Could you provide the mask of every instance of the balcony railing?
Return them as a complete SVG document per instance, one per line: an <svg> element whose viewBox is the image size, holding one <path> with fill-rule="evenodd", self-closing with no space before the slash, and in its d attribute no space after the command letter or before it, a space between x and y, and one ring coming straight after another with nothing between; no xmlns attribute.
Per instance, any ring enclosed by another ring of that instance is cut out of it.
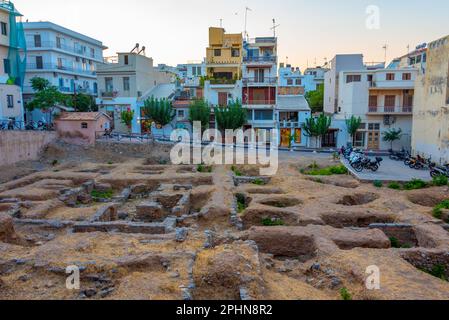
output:
<svg viewBox="0 0 449 320"><path fill-rule="evenodd" d="M40 45L36 46L36 42L27 42L27 48L30 49L47 49L47 48L65 51L65 52L72 53L82 56L88 59L103 60L103 59L102 55L96 54L92 55L89 48L86 52L82 48L71 46L61 43L60 44L55 41L41 41Z"/></svg>
<svg viewBox="0 0 449 320"><path fill-rule="evenodd" d="M119 92L113 91L104 91L102 92L101 93L101 97L106 98L113 98L117 97L118 93Z"/></svg>
<svg viewBox="0 0 449 320"><path fill-rule="evenodd" d="M227 79L223 78L225 79L211 79L209 80L211 85L235 85L237 81L236 79Z"/></svg>
<svg viewBox="0 0 449 320"><path fill-rule="evenodd" d="M254 100L252 99L248 100L244 99L243 104L244 105L275 105L276 103L276 99L262 99Z"/></svg>
<svg viewBox="0 0 449 320"><path fill-rule="evenodd" d="M73 68L72 66L67 66L49 63L40 64L32 63L31 64L27 64L27 69L38 70L43 70L47 71L48 70L52 72L57 71L66 71L81 74L93 76L95 76L97 71L85 70L77 68Z"/></svg>
<svg viewBox="0 0 449 320"><path fill-rule="evenodd" d="M387 106L370 106L369 109L369 113L412 113L413 111L413 107L411 106L393 106L395 107Z"/></svg>
<svg viewBox="0 0 449 320"><path fill-rule="evenodd" d="M295 120L293 121L280 121L279 123L279 127L282 128L299 128L301 127L299 121Z"/></svg>
<svg viewBox="0 0 449 320"><path fill-rule="evenodd" d="M243 58L243 62L249 63L247 62L260 63L276 63L277 61L277 56L272 55L270 56L247 56Z"/></svg>
<svg viewBox="0 0 449 320"><path fill-rule="evenodd" d="M276 85L278 80L278 78L276 77L265 77L261 78L253 77L245 77L241 80L243 81L243 85Z"/></svg>

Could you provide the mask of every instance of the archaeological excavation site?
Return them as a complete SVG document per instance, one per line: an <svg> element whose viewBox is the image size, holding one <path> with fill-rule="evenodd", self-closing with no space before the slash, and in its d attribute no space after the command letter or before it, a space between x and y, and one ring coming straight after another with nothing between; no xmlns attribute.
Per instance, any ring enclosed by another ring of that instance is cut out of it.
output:
<svg viewBox="0 0 449 320"><path fill-rule="evenodd" d="M2 168L0 180L0 300L38 300L45 299L68 300L238 300L449 300L449 229L446 223L449 211L443 209L441 220L432 216L432 208L449 198L448 186L409 191L375 187L372 183L363 183L348 175L310 177L300 172L312 163L322 166L335 165L331 156L318 158L280 156L279 170L275 176L260 176L258 165L171 165L169 158L169 145L131 145L105 143L92 148L83 148L57 143L48 146L38 161L28 162ZM74 266L79 269L80 285L78 289L67 289L68 269ZM367 285L372 275L368 270L378 270L378 288Z"/></svg>

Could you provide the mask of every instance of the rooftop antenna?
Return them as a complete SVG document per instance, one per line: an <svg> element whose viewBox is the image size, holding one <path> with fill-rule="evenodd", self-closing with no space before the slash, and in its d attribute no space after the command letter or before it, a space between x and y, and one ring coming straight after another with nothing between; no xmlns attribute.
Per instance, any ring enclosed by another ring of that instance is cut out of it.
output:
<svg viewBox="0 0 449 320"><path fill-rule="evenodd" d="M385 53L384 60L386 65L387 61L387 54L388 46L386 43L382 48L384 49Z"/></svg>
<svg viewBox="0 0 449 320"><path fill-rule="evenodd" d="M272 22L273 20L273 27L270 29L273 30L274 37L276 37L276 30L280 25L281 24L276 25L276 21L273 17Z"/></svg>
<svg viewBox="0 0 449 320"><path fill-rule="evenodd" d="M248 11L252 11L253 10L248 7L245 7L245 23L244 30L245 28L244 33L245 39L248 40L247 24L247 21Z"/></svg>
<svg viewBox="0 0 449 320"><path fill-rule="evenodd" d="M223 19L222 18L218 19L220 20L220 28L224 27L223 26Z"/></svg>
<svg viewBox="0 0 449 320"><path fill-rule="evenodd" d="M288 58L290 57L286 56L286 65L288 65Z"/></svg>
<svg viewBox="0 0 449 320"><path fill-rule="evenodd" d="M407 55L411 54L410 53L410 45L407 45Z"/></svg>

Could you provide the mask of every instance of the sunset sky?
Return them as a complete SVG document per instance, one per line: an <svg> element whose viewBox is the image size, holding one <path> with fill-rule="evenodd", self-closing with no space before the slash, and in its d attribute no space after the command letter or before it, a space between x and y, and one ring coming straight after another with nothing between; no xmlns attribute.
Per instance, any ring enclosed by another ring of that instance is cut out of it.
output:
<svg viewBox="0 0 449 320"><path fill-rule="evenodd" d="M272 36L272 21L274 17L279 25L277 32L279 47L279 62L284 62L288 55L288 62L303 69L307 66L322 65L326 57L329 61L337 53L363 53L367 62L384 60L383 45L388 44L387 60L407 53L407 44L412 49L419 44L432 41L449 33L449 2L445 0L376 0L279 0L275 1L243 0L211 1L203 0L182 1L178 0L64 0L14 0L16 7L29 21L50 21L100 40L109 47L104 56L113 54L118 51L130 51L136 42L147 47L147 55L154 58L155 64L162 63L174 65L204 58L208 39L208 26L219 26L221 18L227 32L243 32L245 9L246 5L253 10L248 13L248 32L250 37L263 36ZM369 30L366 26L366 8L372 4L380 8L380 30Z"/></svg>

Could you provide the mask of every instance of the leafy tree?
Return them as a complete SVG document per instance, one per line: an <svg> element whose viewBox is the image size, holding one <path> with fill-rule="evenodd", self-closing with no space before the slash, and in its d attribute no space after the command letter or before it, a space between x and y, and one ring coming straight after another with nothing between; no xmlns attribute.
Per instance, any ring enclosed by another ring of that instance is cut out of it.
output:
<svg viewBox="0 0 449 320"><path fill-rule="evenodd" d="M324 104L324 86L319 84L317 90L307 92L305 96L312 110L312 112L323 112Z"/></svg>
<svg viewBox="0 0 449 320"><path fill-rule="evenodd" d="M155 99L153 96L144 102L144 106L145 105L143 110L145 115L157 124L163 127L171 123L175 117L175 112L172 107L172 102L166 99Z"/></svg>
<svg viewBox="0 0 449 320"><path fill-rule="evenodd" d="M346 122L347 130L351 137L352 144L354 145L354 139L357 132L360 127L362 120L360 117L355 117L354 115L350 117L352 118L346 120Z"/></svg>
<svg viewBox="0 0 449 320"><path fill-rule="evenodd" d="M92 97L88 95L80 93L79 94L75 94L67 99L67 106L73 107L77 112L85 112L94 111L95 107L96 107Z"/></svg>
<svg viewBox="0 0 449 320"><path fill-rule="evenodd" d="M393 143L401 139L403 135L402 133L402 129L397 129L397 130L393 128L383 133L383 140L386 142L390 142L391 144L391 149L393 149Z"/></svg>
<svg viewBox="0 0 449 320"><path fill-rule="evenodd" d="M121 121L124 125L125 124L131 131L132 121L134 117L134 112L135 111L127 109L129 110L123 111L121 113Z"/></svg>
<svg viewBox="0 0 449 320"><path fill-rule="evenodd" d="M60 92L56 87L51 85L49 81L43 78L37 77L31 78L31 86L35 92L34 99L27 104L26 108L30 111L38 109L48 113L49 118L47 123L51 123L51 116L53 112L56 105L66 103L66 96Z"/></svg>
<svg viewBox="0 0 449 320"><path fill-rule="evenodd" d="M317 147L321 146L321 140L322 136L326 134L328 131L331 125L332 121L331 117L327 116L323 113L319 115L321 116L308 118L302 127L304 131L306 136L310 137L314 137L317 139L316 144L317 142Z"/></svg>
<svg viewBox="0 0 449 320"><path fill-rule="evenodd" d="M210 119L211 109L208 103L203 99L195 99L191 104L189 110L189 120L192 124L193 126L193 122L197 121L201 122L201 127L202 131L204 131L208 128L210 123Z"/></svg>
<svg viewBox="0 0 449 320"><path fill-rule="evenodd" d="M241 102L237 99L238 100L232 102L226 107L216 107L214 110L218 129L223 132L228 129L236 130L243 127L247 122L247 112L242 106Z"/></svg>

